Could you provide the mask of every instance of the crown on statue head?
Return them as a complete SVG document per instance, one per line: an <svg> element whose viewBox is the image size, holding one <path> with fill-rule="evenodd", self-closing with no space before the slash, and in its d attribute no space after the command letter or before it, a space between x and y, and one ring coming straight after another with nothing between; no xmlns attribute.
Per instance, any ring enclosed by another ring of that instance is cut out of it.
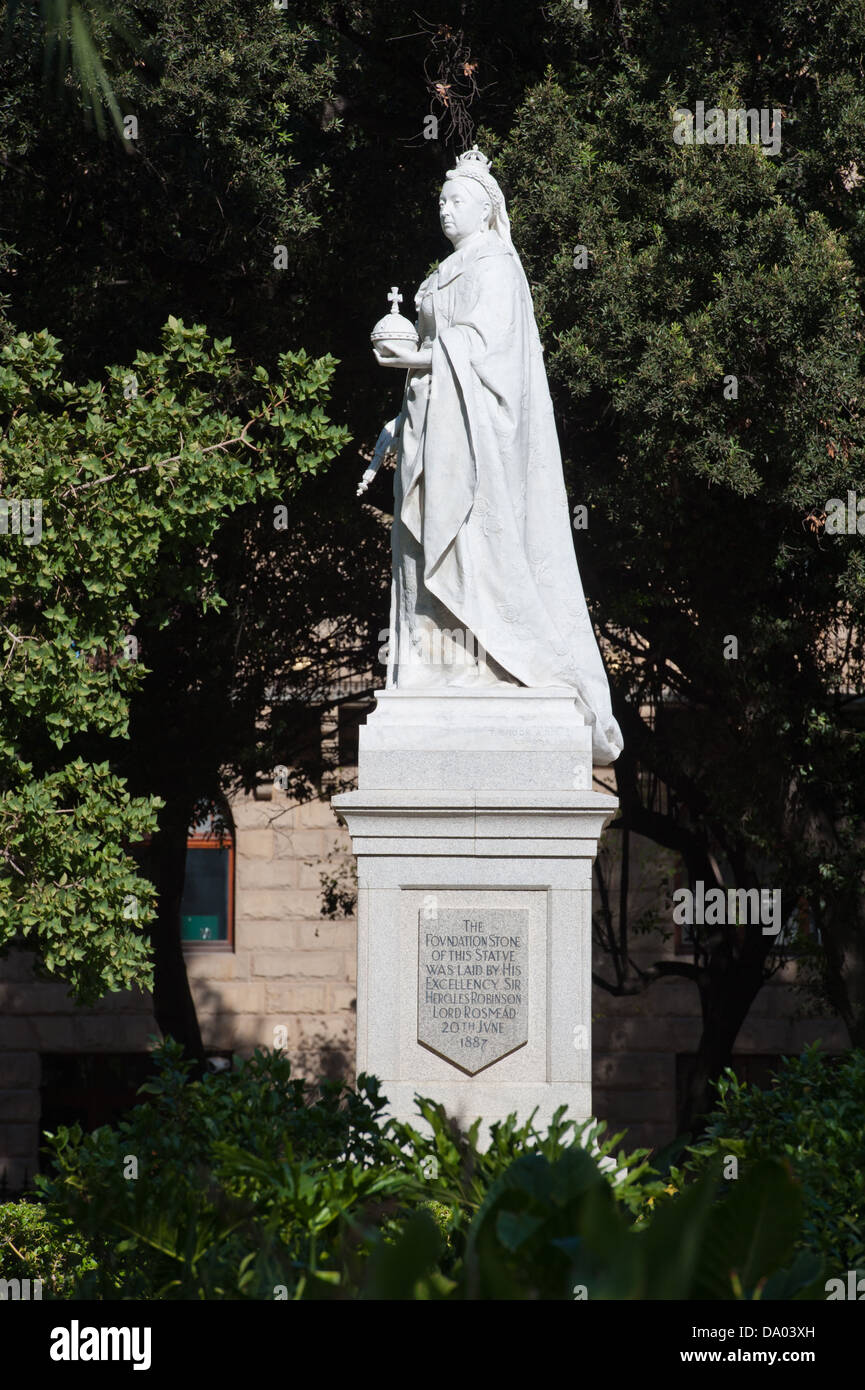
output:
<svg viewBox="0 0 865 1390"><path fill-rule="evenodd" d="M489 196L495 217L500 216L504 206L503 194L490 170L491 162L476 146L457 157L455 168L447 172L449 176L470 178L481 184Z"/></svg>
<svg viewBox="0 0 865 1390"><path fill-rule="evenodd" d="M482 173L489 173L491 162L475 145L471 149L458 156L456 163L456 168L468 166L471 168L477 167Z"/></svg>

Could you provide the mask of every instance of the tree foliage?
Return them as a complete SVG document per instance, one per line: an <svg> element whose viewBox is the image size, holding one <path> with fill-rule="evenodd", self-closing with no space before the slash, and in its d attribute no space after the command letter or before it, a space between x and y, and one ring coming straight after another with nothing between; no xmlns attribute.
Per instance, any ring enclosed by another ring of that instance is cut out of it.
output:
<svg viewBox="0 0 865 1390"><path fill-rule="evenodd" d="M0 541L0 650L3 715L0 742L0 944L16 941L37 949L44 970L66 981L81 1000L152 979L142 927L152 916L152 890L137 874L128 847L155 826L155 798L131 795L109 759L93 761L87 750L127 740L129 703L145 676L132 629L145 606L166 628L176 605L189 602L204 614L226 606L216 581L212 544L224 516L271 493L289 496L305 473L314 473L344 445L345 431L331 423L325 410L332 360L311 361L302 353L281 353L275 379L262 366L249 373L237 363L229 340L209 342L205 330L170 318L160 352L139 352L131 368L111 367L102 381L71 382L64 377L58 342L48 333L15 336L0 353L0 479L12 522ZM26 517L25 503L41 525L14 531L15 506Z"/></svg>

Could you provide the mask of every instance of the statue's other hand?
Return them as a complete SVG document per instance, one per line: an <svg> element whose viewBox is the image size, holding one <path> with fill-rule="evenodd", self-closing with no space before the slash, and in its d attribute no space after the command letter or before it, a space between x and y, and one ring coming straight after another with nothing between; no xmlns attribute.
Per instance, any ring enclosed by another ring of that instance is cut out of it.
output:
<svg viewBox="0 0 865 1390"><path fill-rule="evenodd" d="M377 440L369 466L365 471L358 486L356 495L360 497L367 489L374 478L383 460L388 454L397 450L397 438L401 431L404 417L400 414L384 426Z"/></svg>

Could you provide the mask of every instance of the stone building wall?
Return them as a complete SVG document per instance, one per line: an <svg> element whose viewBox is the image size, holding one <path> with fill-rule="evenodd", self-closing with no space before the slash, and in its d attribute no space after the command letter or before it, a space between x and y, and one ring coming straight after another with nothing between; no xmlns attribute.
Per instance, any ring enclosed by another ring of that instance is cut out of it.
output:
<svg viewBox="0 0 865 1390"><path fill-rule="evenodd" d="M295 806L276 789L270 801L244 800L234 805L237 852L234 954L224 954L220 975L215 975L211 951L187 952L189 970L208 1047L249 1051L255 1046L272 1047L281 1040L302 1074L350 1075L353 1064L355 1024L356 934L355 920L329 920L322 916L322 874L351 861L347 838L325 800Z"/></svg>
<svg viewBox="0 0 865 1390"><path fill-rule="evenodd" d="M662 1146L676 1134L676 1057L694 1053L702 1030L697 989L687 981L665 978L654 983L644 995L616 998L596 988L593 992L593 1101L596 1115L609 1121L610 1132L628 1128L627 1147ZM794 1018L796 999L791 987L796 967L788 966L760 992L737 1038L735 1056L749 1063L748 1070L757 1084L764 1084L767 1067L753 1065L759 1060L799 1054L805 1045L819 1039L828 1051L841 1051L850 1046L846 1030L838 1020ZM646 953L646 961L658 959L657 953Z"/></svg>
<svg viewBox="0 0 865 1390"><path fill-rule="evenodd" d="M677 1130L677 1072L697 1050L702 1030L700 1003L696 986L682 977L664 977L653 981L643 993L618 997L598 984L593 985L592 1018L593 1068L593 1105L596 1115L608 1122L610 1132L627 1128L627 1147L660 1147L672 1140ZM788 963L761 989L738 1035L734 1051L740 1077L766 1086L779 1057L799 1054L805 1045L819 1039L828 1052L841 1051L850 1046L847 1032L839 1020L801 1017L802 1001L794 990L796 963ZM675 856L634 835L630 847L629 915L633 924L644 914L650 914L667 939L656 933L631 935L631 956L642 970L661 960L689 960L688 950L677 949L670 897L678 864ZM601 843L601 859L608 875L611 900L618 901L621 837L617 831L607 829ZM595 945L592 971L609 983L615 978L609 960ZM595 769L597 788L615 794L615 777L612 769ZM594 909L599 905L596 891Z"/></svg>

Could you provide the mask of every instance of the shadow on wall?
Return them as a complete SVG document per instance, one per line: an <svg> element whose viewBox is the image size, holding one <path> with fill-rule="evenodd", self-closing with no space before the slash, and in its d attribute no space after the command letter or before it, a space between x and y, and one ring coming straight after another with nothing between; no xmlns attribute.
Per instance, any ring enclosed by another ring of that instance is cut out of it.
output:
<svg viewBox="0 0 865 1390"><path fill-rule="evenodd" d="M355 1077L355 1064L354 1037L335 1035L333 1020L323 1019L302 1019L301 1037L298 1047L287 1049L292 1061L292 1069L295 1075L303 1076L311 1082L321 1079L342 1080L354 1085ZM350 1006L352 1014L356 1014L356 999L352 999Z"/></svg>
<svg viewBox="0 0 865 1390"><path fill-rule="evenodd" d="M351 1057L340 1048L323 1044L314 1061L306 1061L297 1066L296 1071L310 1079L344 1080L353 1085L354 1079L354 1071Z"/></svg>
<svg viewBox="0 0 865 1390"><path fill-rule="evenodd" d="M346 997L339 1012L327 1007L326 986L320 983L276 982L276 986L292 996L283 1010L265 1010L264 1001L268 984L263 980L216 979L197 974L193 965L191 982L206 1055L235 1053L247 1059L258 1048L267 1051L278 1049L289 1055L294 1075L313 1081L319 1078L354 1080L355 1030L356 997Z"/></svg>

